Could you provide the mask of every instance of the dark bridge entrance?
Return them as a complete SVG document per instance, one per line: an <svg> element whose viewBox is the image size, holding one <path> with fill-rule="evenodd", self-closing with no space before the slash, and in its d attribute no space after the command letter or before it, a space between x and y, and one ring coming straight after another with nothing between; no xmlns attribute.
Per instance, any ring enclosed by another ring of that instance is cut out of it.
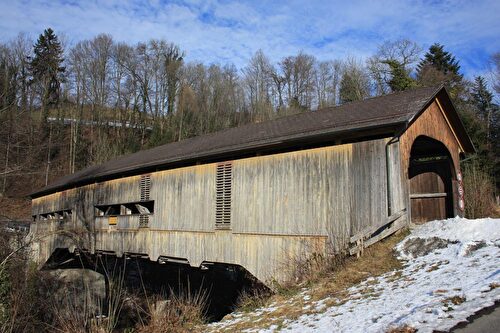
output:
<svg viewBox="0 0 500 333"><path fill-rule="evenodd" d="M453 189L452 180L454 176L452 159L448 150L441 142L425 136L420 136L414 142L411 150L409 171L411 211L411 219L413 223L422 223L433 220L453 217Z"/></svg>

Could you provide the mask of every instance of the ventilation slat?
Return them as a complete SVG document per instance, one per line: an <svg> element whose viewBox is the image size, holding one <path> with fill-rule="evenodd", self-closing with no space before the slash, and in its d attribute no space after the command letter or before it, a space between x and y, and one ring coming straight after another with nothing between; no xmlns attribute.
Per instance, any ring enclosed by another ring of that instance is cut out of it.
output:
<svg viewBox="0 0 500 333"><path fill-rule="evenodd" d="M139 218L139 227L144 228L144 227L148 227L149 221L149 215L140 215Z"/></svg>
<svg viewBox="0 0 500 333"><path fill-rule="evenodd" d="M140 181L141 201L149 200L150 198L150 194L151 180L150 175L142 175Z"/></svg>
<svg viewBox="0 0 500 333"><path fill-rule="evenodd" d="M150 175L142 175L140 179L140 200L142 201L146 201L150 200L151 179ZM142 227L148 227L149 221L149 215L147 215L141 214L139 218L139 226Z"/></svg>
<svg viewBox="0 0 500 333"><path fill-rule="evenodd" d="M216 170L216 227L219 229L229 229L230 224L231 220L231 210L232 178L232 162L225 162L217 165Z"/></svg>

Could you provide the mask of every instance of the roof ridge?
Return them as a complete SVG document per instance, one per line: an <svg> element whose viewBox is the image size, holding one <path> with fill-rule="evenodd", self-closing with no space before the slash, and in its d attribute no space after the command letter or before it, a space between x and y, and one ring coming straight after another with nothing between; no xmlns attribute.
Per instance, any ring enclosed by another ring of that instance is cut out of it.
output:
<svg viewBox="0 0 500 333"><path fill-rule="evenodd" d="M343 107L362 103L367 101L381 98L385 98L398 95L405 94L425 89L435 88L435 92L439 91L443 86L442 84L438 85L425 87L419 87L414 89L392 92L387 94L376 96L372 96L368 98L361 100L353 101L337 105L325 107L318 109L299 112L291 114L283 115L270 119L260 122L252 122L236 126L224 128L213 132L206 133L188 138L177 141L171 142L158 146L147 149L145 150L153 149L159 147L168 145L174 143L182 142L190 140L197 138L205 137L209 137L226 132L231 130L248 127L251 127L284 119L289 119L301 116L305 114L310 114L316 112L332 111Z"/></svg>
<svg viewBox="0 0 500 333"><path fill-rule="evenodd" d="M121 156L127 156L141 151L145 151L172 144L184 142L193 140L199 138L206 138L221 134L228 131L249 127L259 126L260 125L284 119L289 119L317 112L332 111L343 107L357 104L361 104L367 101L381 98L385 98L402 94L406 94L420 90L433 88L435 87L437 92L443 85L439 85L426 87L419 87L414 89L401 91L393 92L386 94L377 96L373 96L362 100L353 101L337 105L326 107L320 109L305 111L300 112L286 115L282 115L277 117L260 122L251 122L237 126L229 127L225 128L212 132L205 133L176 141L169 142L158 146L153 147L138 151L134 153Z"/></svg>
<svg viewBox="0 0 500 333"><path fill-rule="evenodd" d="M376 96L371 96L367 98L360 100L352 101L345 103L316 110L316 111L320 111L328 109L333 109L349 105L352 105L357 103L361 103L372 100L382 98L391 97L403 94L407 94L411 92L414 92L426 89L432 89L436 93L444 87L443 83L438 85L428 86L420 86L413 89L409 89L400 91L394 91L389 93Z"/></svg>

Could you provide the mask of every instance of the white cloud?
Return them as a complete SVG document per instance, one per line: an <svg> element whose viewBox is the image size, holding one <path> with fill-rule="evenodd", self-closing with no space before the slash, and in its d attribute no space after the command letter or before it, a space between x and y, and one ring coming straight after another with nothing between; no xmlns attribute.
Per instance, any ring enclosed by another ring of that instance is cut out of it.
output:
<svg viewBox="0 0 500 333"><path fill-rule="evenodd" d="M0 1L0 40L6 41L22 31L28 32L35 36L49 26L67 35L70 43L92 37L103 32L111 34L116 40L135 43L153 38L164 38L180 45L187 53L187 59L205 62L233 62L240 68L256 50L261 49L275 61L301 50L312 54L320 59L343 58L347 55L366 57L374 52L378 44L385 40L406 37L414 40L426 47L435 42L440 42L460 59L463 68L469 75L482 71L487 55L500 50L498 15L500 11L500 2L495 0L471 1L401 1L393 0L371 1L275 1L271 3L248 1L165 1L161 0L145 1L132 0L86 1L67 0L49 1L6 1Z"/></svg>

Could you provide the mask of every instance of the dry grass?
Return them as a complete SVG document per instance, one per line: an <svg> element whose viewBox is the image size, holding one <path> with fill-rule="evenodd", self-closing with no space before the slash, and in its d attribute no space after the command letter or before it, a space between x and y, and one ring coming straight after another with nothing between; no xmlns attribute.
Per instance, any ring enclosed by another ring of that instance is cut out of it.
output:
<svg viewBox="0 0 500 333"><path fill-rule="evenodd" d="M386 332L389 333L414 333L418 331L416 329L412 327L407 325L403 325L403 326L396 327L392 327Z"/></svg>
<svg viewBox="0 0 500 333"><path fill-rule="evenodd" d="M458 305L461 304L466 301L466 298L461 296L456 295L451 297L450 297L443 300L442 303L446 304L445 305L450 303L454 305Z"/></svg>
<svg viewBox="0 0 500 333"><path fill-rule="evenodd" d="M480 168L477 162L473 162L466 165L464 169L464 178L463 182L465 191L464 195L465 203L465 209L466 217L471 219L487 217L495 214L498 208L494 203L494 184L490 176Z"/></svg>
<svg viewBox="0 0 500 333"><path fill-rule="evenodd" d="M207 293L200 291L192 294L188 288L187 290L176 294L171 291L169 297L161 296L156 297L149 302L147 309L147 314L148 320L137 329L137 333L161 333L165 332L180 333L195 331L196 327L206 322L206 310L208 298Z"/></svg>
<svg viewBox="0 0 500 333"><path fill-rule="evenodd" d="M492 290L500 287L500 284L498 283L492 282L494 283L490 283L489 285L491 291Z"/></svg>
<svg viewBox="0 0 500 333"><path fill-rule="evenodd" d="M322 254L318 251L311 250L307 250L304 250L302 255L287 258L282 268L286 273L286 275L290 278L281 284L275 282L273 287L280 293L296 292L298 287L313 284L328 276L333 272L341 270L345 264L348 256L344 253L340 252L327 256ZM306 255L309 253L313 253L310 255Z"/></svg>
<svg viewBox="0 0 500 333"><path fill-rule="evenodd" d="M492 213L491 217L494 218L500 218L500 206L496 204L493 207Z"/></svg>
<svg viewBox="0 0 500 333"><path fill-rule="evenodd" d="M241 292L238 298L236 307L238 311L243 312L249 312L259 308L267 306L270 299L272 295L269 290L260 289L256 289L251 291L245 291Z"/></svg>
<svg viewBox="0 0 500 333"><path fill-rule="evenodd" d="M401 262L396 258L393 247L407 235L407 231L403 231L373 245L365 250L364 255L358 258L352 257L348 257L340 268L327 275L316 283L315 291L313 296L319 299L329 296L336 295L348 288L359 283L369 277L373 277L378 276L387 272L400 269L402 266Z"/></svg>

